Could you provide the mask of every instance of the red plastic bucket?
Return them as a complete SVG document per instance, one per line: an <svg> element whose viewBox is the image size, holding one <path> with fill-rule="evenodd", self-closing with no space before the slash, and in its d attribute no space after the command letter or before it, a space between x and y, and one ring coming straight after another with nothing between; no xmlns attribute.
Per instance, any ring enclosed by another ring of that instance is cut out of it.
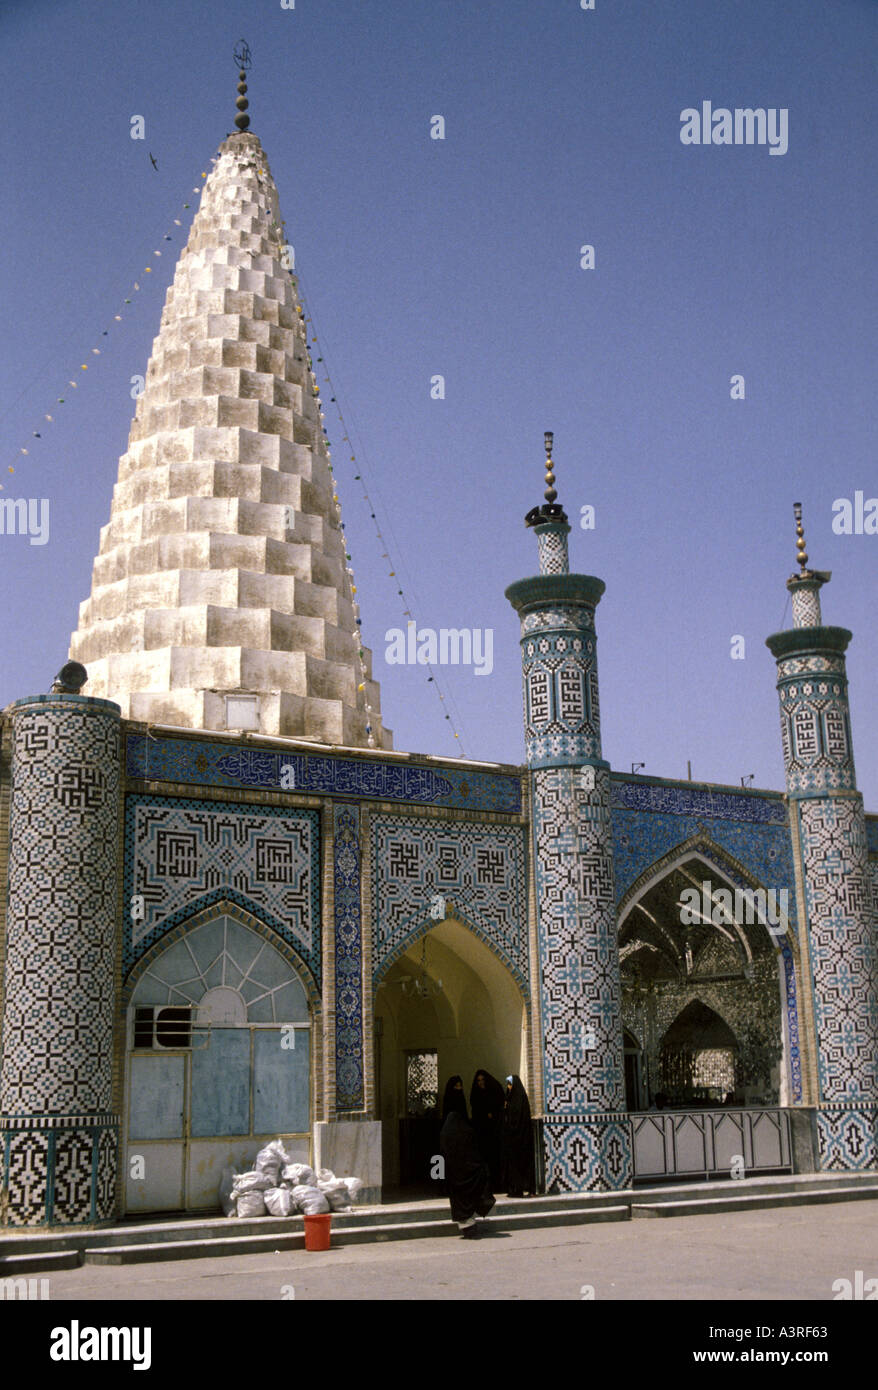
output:
<svg viewBox="0 0 878 1390"><path fill-rule="evenodd" d="M331 1213L304 1215L305 1249L309 1251L324 1251L330 1249L330 1233Z"/></svg>

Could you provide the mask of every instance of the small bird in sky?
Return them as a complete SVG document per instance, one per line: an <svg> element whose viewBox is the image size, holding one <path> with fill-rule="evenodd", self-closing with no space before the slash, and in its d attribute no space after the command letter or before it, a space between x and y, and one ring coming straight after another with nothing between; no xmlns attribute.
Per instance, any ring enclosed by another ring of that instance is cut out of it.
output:
<svg viewBox="0 0 878 1390"><path fill-rule="evenodd" d="M158 165L156 160L150 151L149 156L151 161L154 168L158 171Z"/></svg>

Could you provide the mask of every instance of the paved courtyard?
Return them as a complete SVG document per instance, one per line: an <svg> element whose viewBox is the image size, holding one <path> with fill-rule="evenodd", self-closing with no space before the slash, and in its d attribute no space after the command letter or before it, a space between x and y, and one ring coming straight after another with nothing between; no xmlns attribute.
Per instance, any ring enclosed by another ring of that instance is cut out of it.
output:
<svg viewBox="0 0 878 1390"><path fill-rule="evenodd" d="M582 1300L613 1300L834 1301L833 1283L840 1279L878 1279L878 1201L868 1200L726 1215L681 1217L503 1233L491 1231L490 1218L479 1241L433 1238L338 1248L325 1253L291 1252L123 1266L89 1266L48 1275L51 1300L375 1300Z"/></svg>

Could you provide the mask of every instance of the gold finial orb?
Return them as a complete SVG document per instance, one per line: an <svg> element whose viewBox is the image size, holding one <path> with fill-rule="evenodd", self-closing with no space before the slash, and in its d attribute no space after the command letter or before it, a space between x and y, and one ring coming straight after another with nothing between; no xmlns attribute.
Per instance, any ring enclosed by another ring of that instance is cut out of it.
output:
<svg viewBox="0 0 878 1390"><path fill-rule="evenodd" d="M554 503L557 497L557 492L554 487L555 479L553 468L552 452L553 448L553 432L547 430L544 434L544 443L546 455L546 469L545 480L547 487L544 496L547 502Z"/></svg>
<svg viewBox="0 0 878 1390"><path fill-rule="evenodd" d="M796 522L796 534L797 560L800 566L801 573L806 573L808 557L805 547L804 529L802 523L802 504L797 501L794 505L794 514Z"/></svg>

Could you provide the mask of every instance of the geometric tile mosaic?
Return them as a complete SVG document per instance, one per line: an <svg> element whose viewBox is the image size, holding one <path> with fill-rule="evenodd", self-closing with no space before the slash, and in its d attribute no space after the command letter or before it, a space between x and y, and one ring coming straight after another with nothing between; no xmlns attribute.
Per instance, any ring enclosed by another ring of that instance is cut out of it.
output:
<svg viewBox="0 0 878 1390"><path fill-rule="evenodd" d="M58 1119L50 1126L8 1123L0 1128L0 1185L8 1194L7 1223L12 1226L29 1226L49 1224L71 1224L104 1220L112 1216L115 1204L118 1128L117 1117L109 1116L101 1123L87 1117Z"/></svg>
<svg viewBox="0 0 878 1390"><path fill-rule="evenodd" d="M108 1128L98 1130L98 1157L94 1199L93 1220L99 1221L109 1219L113 1214L118 1166L117 1161L119 1142L118 1127Z"/></svg>
<svg viewBox="0 0 878 1390"><path fill-rule="evenodd" d="M310 793L408 802L454 808L518 813L521 809L521 785L518 776L477 770L405 765L397 761L354 759L319 754L238 748L233 745L192 740L130 734L126 737L126 770L128 777L192 783L217 787L250 788L278 791L289 782L282 780L284 766L293 766L295 790Z"/></svg>
<svg viewBox="0 0 878 1390"><path fill-rule="evenodd" d="M692 838L706 838L742 866L756 883L770 889L787 889L790 921L796 923L796 899L792 852L783 802L729 795L729 812L740 808L740 815L718 813L717 796L711 795L711 812L692 803L691 793L672 787L646 789L652 792L661 792L665 810L619 806L623 789L613 781L611 817L617 903L621 900L636 880L667 854ZM750 814L755 805L771 812L772 820L761 820ZM742 805L748 799L752 806Z"/></svg>
<svg viewBox="0 0 878 1390"><path fill-rule="evenodd" d="M816 1111L820 1164L821 1169L844 1171L878 1168L878 1105L861 1104L857 1106L822 1106Z"/></svg>
<svg viewBox="0 0 878 1390"><path fill-rule="evenodd" d="M872 888L867 868L865 829L861 797L819 798L798 801L813 975L821 1102L878 1102L878 943L875 936Z"/></svg>
<svg viewBox="0 0 878 1390"><path fill-rule="evenodd" d="M336 1108L341 1111L359 1109L364 1105L362 989L362 953L360 899L359 809L355 804L335 803L333 807L334 844L335 968L336 999L335 1036L336 1066Z"/></svg>
<svg viewBox="0 0 878 1390"><path fill-rule="evenodd" d="M108 1110L111 1097L114 965L116 938L116 857L119 805L119 714L102 702L58 696L20 703L14 711L10 850L0 1113L19 1116Z"/></svg>
<svg viewBox="0 0 878 1390"><path fill-rule="evenodd" d="M255 913L291 945L310 969L319 987L321 950L320 911L319 812L301 808L292 809L141 795L126 798L125 835L125 919L123 969L125 974L154 943L191 915L225 899Z"/></svg>
<svg viewBox="0 0 878 1390"><path fill-rule="evenodd" d="M792 796L856 788L851 736L844 654L830 656L814 655L792 657L778 662L778 685L782 739L788 790Z"/></svg>
<svg viewBox="0 0 878 1390"><path fill-rule="evenodd" d="M660 784L641 782L626 782L614 773L611 785L611 806L676 815L785 826L787 822L786 810L780 794L769 796L730 792L694 786Z"/></svg>
<svg viewBox="0 0 878 1390"><path fill-rule="evenodd" d="M92 1186L94 1149L93 1136L90 1132L79 1130L67 1130L56 1133L53 1192L54 1208L54 1219L59 1222L73 1222L81 1218L80 1213L90 1209Z"/></svg>
<svg viewBox="0 0 878 1390"><path fill-rule="evenodd" d="M570 1191L607 1192L630 1187L633 1175L631 1129L627 1115L590 1115L561 1119L552 1118L544 1120L545 1182L547 1194Z"/></svg>
<svg viewBox="0 0 878 1390"><path fill-rule="evenodd" d="M564 1115L617 1114L625 1109L620 983L612 861L609 830L609 769L595 766L592 790L584 789L579 768L538 769L534 774L535 836L537 863L537 884L546 1114L554 1119Z"/></svg>
<svg viewBox="0 0 878 1390"><path fill-rule="evenodd" d="M49 1150L50 1136L48 1132L7 1130L3 1133L4 1147L4 1192L9 1192L8 1220L11 1225L31 1225L45 1222L47 1217L47 1198L49 1183Z"/></svg>
<svg viewBox="0 0 878 1390"><path fill-rule="evenodd" d="M431 924L430 909L434 896L452 899L454 915L464 922L502 958L523 988L528 978L525 850L522 827L406 819L379 815L372 817L372 929L374 978Z"/></svg>
<svg viewBox="0 0 878 1390"><path fill-rule="evenodd" d="M522 623L522 648L526 745L528 767L534 767L546 762L582 763L588 759L600 757L599 699L593 607L583 604L527 614Z"/></svg>

